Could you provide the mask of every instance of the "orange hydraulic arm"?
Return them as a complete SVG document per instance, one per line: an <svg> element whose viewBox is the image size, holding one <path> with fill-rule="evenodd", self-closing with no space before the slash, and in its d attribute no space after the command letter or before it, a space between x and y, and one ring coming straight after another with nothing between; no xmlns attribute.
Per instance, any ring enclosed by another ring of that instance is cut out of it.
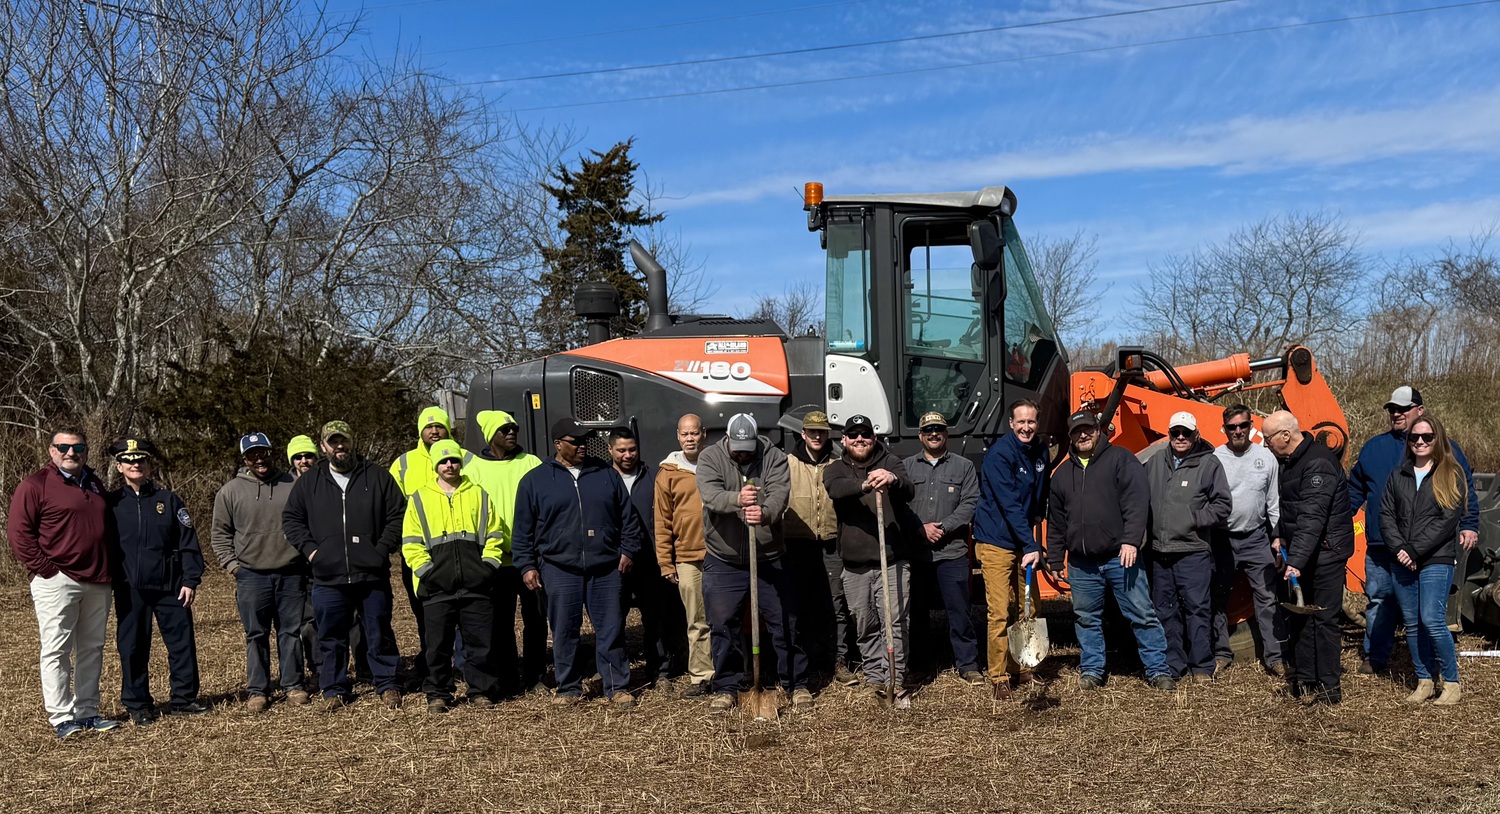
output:
<svg viewBox="0 0 1500 814"><path fill-rule="evenodd" d="M1141 348L1121 347L1113 373L1086 370L1072 375L1072 410L1086 409L1103 415L1111 443L1138 453L1167 439L1170 416L1183 410L1195 415L1201 436L1216 446L1227 442L1222 426L1222 409L1242 399L1237 394L1263 390L1277 391L1282 407L1296 415L1302 428L1342 457L1349 439L1346 417L1307 347L1293 345L1281 356L1253 360L1247 353L1176 368ZM1364 552L1363 513L1355 517L1356 548L1347 582L1349 589L1362 593ZM1252 442L1260 443L1262 415L1253 414ZM1043 587L1043 596L1053 595L1055 585Z"/></svg>

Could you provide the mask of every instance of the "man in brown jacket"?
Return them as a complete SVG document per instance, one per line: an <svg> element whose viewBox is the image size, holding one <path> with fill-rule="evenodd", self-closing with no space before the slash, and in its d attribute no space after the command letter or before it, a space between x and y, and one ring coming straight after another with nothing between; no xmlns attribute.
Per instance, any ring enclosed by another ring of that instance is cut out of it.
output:
<svg viewBox="0 0 1500 814"><path fill-rule="evenodd" d="M846 684L858 683L853 671L861 662L843 586L844 563L837 549L838 520L824 484L824 471L836 460L827 413L813 409L802 418L801 442L788 457L791 480L791 498L783 521L789 561L801 603L798 634L814 671L833 674L835 681Z"/></svg>
<svg viewBox="0 0 1500 814"><path fill-rule="evenodd" d="M703 534L703 507L696 481L697 461L703 444L704 434L699 416L688 414L681 417L677 426L677 439L681 450L669 454L660 464L656 474L654 492L655 541L658 562L663 576L677 587L686 611L688 647L688 666L689 688L681 694L685 697L706 696L713 673L709 628L704 610L702 572L705 549Z"/></svg>

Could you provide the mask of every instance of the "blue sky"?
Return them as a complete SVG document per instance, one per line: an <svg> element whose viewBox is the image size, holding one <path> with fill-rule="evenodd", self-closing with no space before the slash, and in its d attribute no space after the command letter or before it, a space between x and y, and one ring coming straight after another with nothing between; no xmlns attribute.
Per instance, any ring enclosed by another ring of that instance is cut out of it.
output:
<svg viewBox="0 0 1500 814"><path fill-rule="evenodd" d="M1500 221L1500 3L1140 47L1139 43L1443 5L1442 0L1245 0L1086 21L777 57L528 81L493 80L912 37L1176 5L1184 0L854 0L770 0L760 3L479 2L475 0L370 1L360 48L367 55L414 49L429 68L482 92L525 124L574 127L582 151L635 137L634 155L673 227L719 286L711 310L735 312L763 294L824 271L816 236L807 232L799 197L803 181L820 181L838 193L941 191L1009 184L1019 197L1017 222L1024 236L1098 235L1099 276L1114 287L1103 320L1126 330L1130 291L1164 255L1188 251L1269 215L1324 210L1344 218L1375 262L1434 251ZM904 71L902 75L616 104L586 104L618 99Z"/></svg>

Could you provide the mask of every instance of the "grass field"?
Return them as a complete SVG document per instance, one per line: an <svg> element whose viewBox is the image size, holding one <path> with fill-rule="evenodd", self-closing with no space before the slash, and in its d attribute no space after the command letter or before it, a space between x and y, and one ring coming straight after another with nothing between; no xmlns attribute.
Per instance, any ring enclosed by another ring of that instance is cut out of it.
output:
<svg viewBox="0 0 1500 814"><path fill-rule="evenodd" d="M35 623L26 587L10 579L0 586L0 730L6 733L0 778L4 812L457 812L480 811L591 812L1103 812L1500 812L1500 663L1468 659L1461 665L1468 697L1455 709L1403 706L1401 680L1353 675L1356 652L1346 648L1346 703L1340 708L1309 708L1279 694L1277 681L1240 663L1215 683L1162 694L1130 676L1114 677L1103 690L1082 694L1076 684L1076 653L1064 650L1050 662L1055 679L1022 702L998 704L946 673L919 693L912 711L891 712L838 686L821 692L815 712L764 723L709 715L705 703L645 693L638 708L620 713L594 704L554 711L541 697L432 717L415 694L400 711L386 710L365 693L354 706L334 713L279 704L260 717L243 712L243 644L229 579L216 572L205 583L196 623L205 695L218 704L212 714L58 742L46 725L39 688ZM105 651L104 708L118 716L118 663L112 645ZM165 660L158 643L152 669L157 700L165 699ZM414 626L398 608L398 636L414 648Z"/></svg>

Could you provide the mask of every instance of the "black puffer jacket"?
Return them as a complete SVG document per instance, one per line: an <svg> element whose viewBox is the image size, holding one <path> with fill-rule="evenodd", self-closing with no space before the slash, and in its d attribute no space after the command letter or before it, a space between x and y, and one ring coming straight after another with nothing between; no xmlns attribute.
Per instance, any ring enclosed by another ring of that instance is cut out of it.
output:
<svg viewBox="0 0 1500 814"><path fill-rule="evenodd" d="M886 556L889 563L906 560L909 550L902 527L914 528L915 514L908 506L915 493L914 485L901 459L890 452L883 442L877 441L870 457L863 463L855 462L846 449L843 455L824 470L824 485L833 502L838 522L838 550L844 562L857 565L878 564L880 560L879 531L875 493L863 491L863 483L873 470L886 469L897 478L887 489L884 505Z"/></svg>
<svg viewBox="0 0 1500 814"><path fill-rule="evenodd" d="M1462 514L1468 502L1462 500L1455 508L1445 509L1438 503L1433 488L1433 474L1429 473L1418 486L1412 460L1404 461L1399 471L1388 479L1380 505L1380 521L1385 545L1393 555L1405 550L1419 568L1434 564L1456 565L1456 541Z"/></svg>
<svg viewBox="0 0 1500 814"><path fill-rule="evenodd" d="M1279 535L1284 542L1288 564L1300 571L1309 566L1316 556L1318 562L1343 562L1353 555L1354 547L1354 531L1346 477L1333 452L1309 434L1304 434L1301 444L1280 462L1280 513Z"/></svg>

